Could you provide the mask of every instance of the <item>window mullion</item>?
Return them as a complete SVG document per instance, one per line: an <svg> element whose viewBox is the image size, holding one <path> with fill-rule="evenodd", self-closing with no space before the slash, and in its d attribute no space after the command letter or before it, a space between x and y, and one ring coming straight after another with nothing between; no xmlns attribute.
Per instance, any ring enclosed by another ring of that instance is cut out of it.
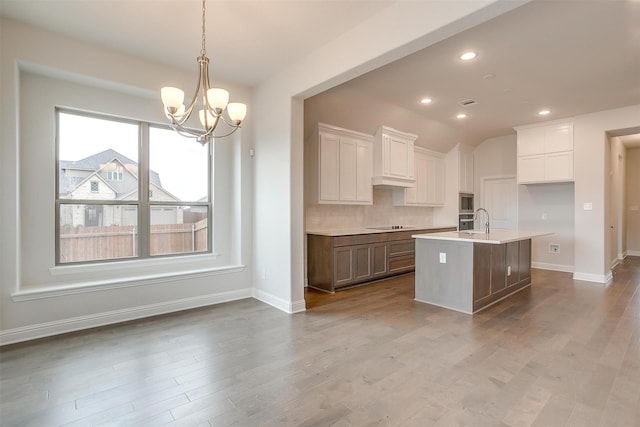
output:
<svg viewBox="0 0 640 427"><path fill-rule="evenodd" d="M149 191L149 127L148 123L142 122L140 126L139 148L140 152L139 159L140 161L138 174L139 188L139 253L140 257L148 257L150 248L150 214Z"/></svg>

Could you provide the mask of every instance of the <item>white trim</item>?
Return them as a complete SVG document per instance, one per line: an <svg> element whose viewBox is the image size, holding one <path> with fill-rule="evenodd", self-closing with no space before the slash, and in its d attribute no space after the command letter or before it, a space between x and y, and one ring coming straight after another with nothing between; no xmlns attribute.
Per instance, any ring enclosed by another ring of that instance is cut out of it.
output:
<svg viewBox="0 0 640 427"><path fill-rule="evenodd" d="M574 280L586 281L590 282L601 283L605 284L610 282L612 279L612 272L610 271L605 275L596 274L588 273L574 272L573 277Z"/></svg>
<svg viewBox="0 0 640 427"><path fill-rule="evenodd" d="M82 316L32 325L0 331L0 345L4 345L81 330L143 318L211 305L237 300L251 298L251 288L244 289L176 300L113 311Z"/></svg>
<svg viewBox="0 0 640 427"><path fill-rule="evenodd" d="M616 258L611 264L611 270L612 270L619 265L622 260L621 258Z"/></svg>
<svg viewBox="0 0 640 427"><path fill-rule="evenodd" d="M627 256L640 256L640 251L628 250L627 250L625 254L625 258Z"/></svg>
<svg viewBox="0 0 640 427"><path fill-rule="evenodd" d="M565 272L570 272L570 273L574 271L574 265L565 265L546 263L532 262L530 267L545 270Z"/></svg>
<svg viewBox="0 0 640 427"><path fill-rule="evenodd" d="M275 296L271 294L261 290L253 288L252 297L276 308L286 313L291 314L302 312L306 310L306 304L304 299L302 300L291 302Z"/></svg>
<svg viewBox="0 0 640 427"><path fill-rule="evenodd" d="M70 295L110 290L131 287L143 286L175 280L176 278L185 279L199 278L241 272L246 267L242 266L236 266L185 271L174 273L166 273L151 275L137 276L122 278L91 281L59 285L54 284L19 290L11 295L13 302L17 302Z"/></svg>
<svg viewBox="0 0 640 427"><path fill-rule="evenodd" d="M142 259L132 259L69 265L60 265L49 268L50 274L55 276L64 275L69 275L107 271L111 271L115 268L121 271L128 269L153 267L170 265L183 266L187 264L202 263L213 263L220 255L216 253L209 253L205 254L193 254L170 257L158 257Z"/></svg>

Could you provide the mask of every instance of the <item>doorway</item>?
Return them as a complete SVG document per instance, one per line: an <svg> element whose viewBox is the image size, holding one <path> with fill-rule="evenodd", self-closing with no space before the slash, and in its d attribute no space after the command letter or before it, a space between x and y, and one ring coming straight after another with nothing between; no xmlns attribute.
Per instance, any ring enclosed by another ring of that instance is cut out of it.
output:
<svg viewBox="0 0 640 427"><path fill-rule="evenodd" d="M609 147L609 172L607 179L608 205L606 211L606 223L609 228L608 258L612 269L628 255L640 255L640 171L640 127L622 130L607 132Z"/></svg>

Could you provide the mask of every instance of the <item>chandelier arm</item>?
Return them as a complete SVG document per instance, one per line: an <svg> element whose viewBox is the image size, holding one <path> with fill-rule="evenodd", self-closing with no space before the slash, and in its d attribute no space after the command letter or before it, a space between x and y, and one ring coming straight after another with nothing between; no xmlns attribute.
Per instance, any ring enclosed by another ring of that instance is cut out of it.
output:
<svg viewBox="0 0 640 427"><path fill-rule="evenodd" d="M228 133L221 135L209 135L209 137L214 138L223 138L231 135L237 131L241 127L236 127Z"/></svg>
<svg viewBox="0 0 640 427"><path fill-rule="evenodd" d="M225 124L233 128L240 128L241 126L241 124L237 124L233 122L231 122L225 119L225 117L221 115L220 117Z"/></svg>

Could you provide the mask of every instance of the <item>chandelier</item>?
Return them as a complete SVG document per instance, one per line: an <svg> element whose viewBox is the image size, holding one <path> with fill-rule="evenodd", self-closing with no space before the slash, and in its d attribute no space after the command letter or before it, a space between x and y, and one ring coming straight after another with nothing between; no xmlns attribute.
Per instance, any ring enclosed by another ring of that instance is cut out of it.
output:
<svg viewBox="0 0 640 427"><path fill-rule="evenodd" d="M183 136L195 139L203 145L210 142L212 138L222 138L230 135L240 128L248 110L246 104L240 103L229 103L229 92L223 89L210 87L208 69L209 60L206 55L205 42L205 0L202 0L202 44L200 55L197 59L199 65L197 86L193 97L188 106L184 106L184 91L174 87L163 87L160 92L166 115L170 121L170 127ZM203 129L198 131L184 126L198 105L202 107L198 112ZM232 129L224 135L214 135L214 132L221 120ZM228 121L222 114L227 111Z"/></svg>

